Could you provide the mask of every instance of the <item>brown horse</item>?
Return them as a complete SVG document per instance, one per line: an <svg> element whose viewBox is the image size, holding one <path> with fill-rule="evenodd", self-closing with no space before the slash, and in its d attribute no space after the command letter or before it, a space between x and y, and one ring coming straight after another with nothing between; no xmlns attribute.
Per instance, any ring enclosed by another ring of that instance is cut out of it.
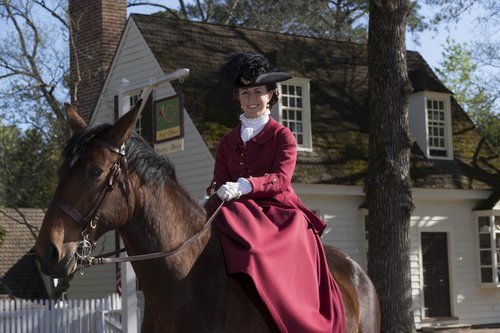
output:
<svg viewBox="0 0 500 333"><path fill-rule="evenodd" d="M113 125L100 125L89 128L70 105L66 107L72 135L63 153L65 160L59 170L59 182L54 198L45 216L35 247L43 272L54 277L63 277L75 271L80 256L85 257L87 248L104 233L118 228L129 256L166 251L177 248L202 229L206 220L206 212L176 180L174 169L168 160L159 156L138 136L132 134L141 101L137 105ZM209 228L182 250L171 256L134 262L132 264L144 293L145 305L142 332L278 332L265 307L256 294L252 284L245 276L227 276L216 229ZM377 295L371 282L358 264L337 249L326 247L329 266L341 290L345 308L347 332L375 333L380 331L380 318Z"/></svg>

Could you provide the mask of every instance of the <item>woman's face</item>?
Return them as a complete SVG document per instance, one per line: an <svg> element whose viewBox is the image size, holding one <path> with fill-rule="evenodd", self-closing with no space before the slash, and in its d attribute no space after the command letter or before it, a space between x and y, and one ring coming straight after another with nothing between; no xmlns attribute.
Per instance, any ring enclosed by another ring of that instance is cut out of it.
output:
<svg viewBox="0 0 500 333"><path fill-rule="evenodd" d="M242 109L248 118L255 118L265 113L268 103L271 99L273 95L274 91L267 91L266 85L259 85L259 86L239 88L238 98Z"/></svg>

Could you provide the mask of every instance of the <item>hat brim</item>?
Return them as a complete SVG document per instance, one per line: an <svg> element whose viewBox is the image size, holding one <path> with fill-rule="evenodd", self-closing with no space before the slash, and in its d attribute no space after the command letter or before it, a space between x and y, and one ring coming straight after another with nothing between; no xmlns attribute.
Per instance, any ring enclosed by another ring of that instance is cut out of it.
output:
<svg viewBox="0 0 500 333"><path fill-rule="evenodd" d="M247 84L245 84L241 79L238 83L238 87L247 87L267 84L280 82L285 81L292 78L292 77L289 73L283 72L269 72L271 73L267 73L259 75L254 81Z"/></svg>

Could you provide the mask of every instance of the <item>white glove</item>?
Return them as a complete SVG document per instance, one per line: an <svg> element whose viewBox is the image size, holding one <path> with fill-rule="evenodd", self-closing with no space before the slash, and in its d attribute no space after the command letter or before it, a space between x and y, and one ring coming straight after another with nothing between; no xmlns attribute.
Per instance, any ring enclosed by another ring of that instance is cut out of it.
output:
<svg viewBox="0 0 500 333"><path fill-rule="evenodd" d="M217 194L221 200L229 201L236 198L239 198L241 194L238 183L234 182L225 182L227 183L223 185L218 189Z"/></svg>
<svg viewBox="0 0 500 333"><path fill-rule="evenodd" d="M241 177L235 182L226 182L226 184L222 185L217 192L217 194L221 200L229 201L236 198L236 199L243 195L250 193L252 190L252 186L250 182L246 179Z"/></svg>

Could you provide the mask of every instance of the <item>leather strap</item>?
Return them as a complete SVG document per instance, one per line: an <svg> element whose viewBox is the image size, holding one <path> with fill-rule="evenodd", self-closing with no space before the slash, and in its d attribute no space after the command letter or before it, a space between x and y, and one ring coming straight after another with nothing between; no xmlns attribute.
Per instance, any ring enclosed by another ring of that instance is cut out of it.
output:
<svg viewBox="0 0 500 333"><path fill-rule="evenodd" d="M208 229L218 213L224 204L223 200L211 216L205 223L202 229L174 250L164 251L147 254L138 255L122 257L108 257L102 256L94 257L90 257L85 260L81 263L89 266L113 263L117 263L138 261L154 259L159 258L172 256L180 252L190 245L195 241ZM114 252L110 254L117 254Z"/></svg>

